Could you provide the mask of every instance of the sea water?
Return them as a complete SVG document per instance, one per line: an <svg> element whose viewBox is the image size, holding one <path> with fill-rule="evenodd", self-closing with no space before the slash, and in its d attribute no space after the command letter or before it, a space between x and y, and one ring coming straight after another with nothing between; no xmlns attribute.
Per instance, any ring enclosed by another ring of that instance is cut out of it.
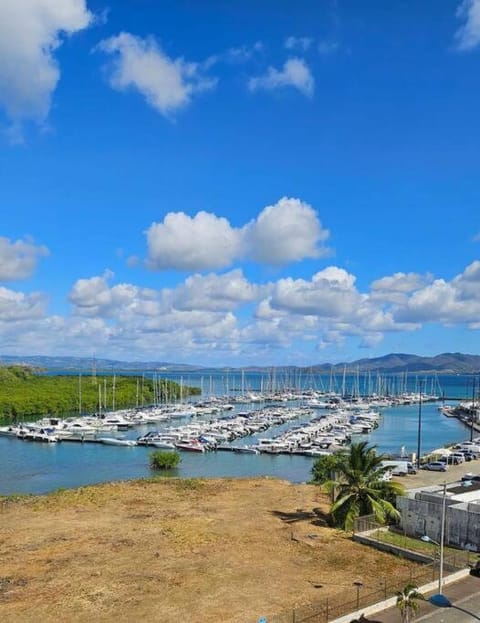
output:
<svg viewBox="0 0 480 623"><path fill-rule="evenodd" d="M108 446L100 444L63 442L56 444L47 444L21 441L14 438L0 437L0 494L27 493L43 493L60 488L67 488L102 482L146 477L152 475L149 465L149 455L152 449L144 446ZM184 477L231 477L270 476L289 480L293 482L304 482L310 480L313 461L312 457L261 454L257 455L217 451L205 453L181 452L181 464L170 475ZM419 405L390 407L382 410L383 415L378 428L368 435L359 436L355 439L366 439L377 447L380 452L398 454L403 446L409 452L417 452ZM424 403L421 410L422 429L421 440L421 453L470 437L468 429L455 418L445 417L438 409L439 403ZM281 426L272 428L258 436L235 440L236 446L255 442L257 438L274 436L286 428L297 425L308 418L304 417ZM448 396L465 396L469 378L447 377ZM152 426L128 431L127 436L133 438L156 427ZM253 391L258 389L258 377L248 377L249 388ZM235 407L233 412L251 409L250 405L241 404ZM209 388L218 389L219 380L216 385L208 380ZM190 375L190 384L194 384ZM186 378L182 382L188 384Z"/></svg>

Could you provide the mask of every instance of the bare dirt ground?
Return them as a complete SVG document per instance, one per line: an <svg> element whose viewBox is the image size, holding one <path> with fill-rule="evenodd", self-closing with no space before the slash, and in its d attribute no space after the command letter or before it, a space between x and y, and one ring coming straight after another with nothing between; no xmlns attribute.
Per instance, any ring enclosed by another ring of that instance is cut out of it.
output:
<svg viewBox="0 0 480 623"><path fill-rule="evenodd" d="M60 621L80 623L187 621L191 623L228 622L255 623L259 618L318 601L346 590L358 579L367 587L377 588L381 580L405 571L412 563L354 543L345 534L325 526L321 510L328 509L328 502L315 487L266 478L254 479L181 480L160 479L93 486L20 500L0 499L0 620L9 623L29 622L56 623Z"/></svg>

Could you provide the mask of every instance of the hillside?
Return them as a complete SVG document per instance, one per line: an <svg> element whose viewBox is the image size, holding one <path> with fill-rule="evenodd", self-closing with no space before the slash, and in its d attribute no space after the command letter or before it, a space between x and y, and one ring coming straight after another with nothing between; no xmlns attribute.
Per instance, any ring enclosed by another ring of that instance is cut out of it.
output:
<svg viewBox="0 0 480 623"><path fill-rule="evenodd" d="M445 353L430 357L425 357L409 354L393 353L378 358L361 359L348 363L342 363L333 365L321 364L312 368L317 372L326 372L332 369L339 371L346 367L350 371L357 369L361 372L376 371L390 373L400 373L404 372L429 373L435 372L443 374L475 374L480 372L480 356L458 353Z"/></svg>
<svg viewBox="0 0 480 623"><path fill-rule="evenodd" d="M263 372L275 370L281 372L297 369L319 373L342 372L345 367L350 372L360 372L377 371L387 373L399 373L408 372L419 373L460 374L480 374L480 356L476 355L457 353L445 353L430 357L424 357L412 354L392 353L380 357L372 358L365 358L349 362L331 363L325 362L306 367L291 366L287 364L280 366L252 366L241 368L227 367L213 368L190 364L183 364L161 361L124 361L83 357L15 356L0 355L0 366L17 364L42 368L49 370L68 371L76 372L87 371L91 372L94 367L98 373L102 371L107 374L123 371L153 371L169 373L193 372L197 371L208 374L226 370L233 372L242 370Z"/></svg>
<svg viewBox="0 0 480 623"><path fill-rule="evenodd" d="M24 356L20 356L0 355L0 365L14 365L18 364L43 368L50 370L75 371L81 371L86 370L90 371L94 368L99 371L103 371L107 372L136 370L141 371L151 370L162 371L188 371L200 369L200 366L184 364L172 363L161 361L123 361L91 357L55 356L44 356L40 355Z"/></svg>

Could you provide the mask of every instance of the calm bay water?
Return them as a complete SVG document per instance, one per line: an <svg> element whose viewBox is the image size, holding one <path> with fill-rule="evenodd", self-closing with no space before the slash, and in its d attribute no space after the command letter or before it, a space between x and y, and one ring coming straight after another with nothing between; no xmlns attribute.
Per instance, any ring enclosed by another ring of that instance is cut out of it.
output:
<svg viewBox="0 0 480 623"><path fill-rule="evenodd" d="M43 493L62 487L75 487L100 482L138 478L152 475L148 465L148 455L152 450L144 447L121 447L74 443L45 444L24 442L0 436L0 494L25 493ZM173 475L184 477L237 477L266 475L298 482L309 480L313 459L308 457L279 455L243 455L220 451L200 455L196 453L182 453L182 462ZM398 454L403 445L408 452L417 452L418 405L384 409L380 427L364 438L377 445L379 451ZM429 403L422 406L422 453L452 442L468 438L469 431L456 419L443 416L438 409L439 403ZM183 375L181 381L186 385L202 386L204 394L215 393L225 394L225 375L191 375ZM468 396L468 388L473 386L471 377L452 377L438 378L446 396L452 397ZM229 389L235 387L255 390L265 386L265 378L260 375L234 375L229 374ZM297 420L291 423L265 431L262 436L270 437L282 431L285 427L296 425L303 420ZM128 437L134 438L149 429L145 428L129 431ZM238 440L234 443L247 444L257 440L252 437ZM250 405L239 405L236 410L246 410ZM330 379L322 378L322 384L327 385ZM411 380L412 390L418 381ZM179 375L173 375L174 380L180 380Z"/></svg>

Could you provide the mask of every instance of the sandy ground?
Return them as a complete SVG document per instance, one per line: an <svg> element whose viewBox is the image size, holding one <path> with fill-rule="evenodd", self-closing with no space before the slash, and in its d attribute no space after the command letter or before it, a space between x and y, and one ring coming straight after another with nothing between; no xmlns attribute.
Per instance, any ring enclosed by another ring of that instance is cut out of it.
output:
<svg viewBox="0 0 480 623"><path fill-rule="evenodd" d="M345 534L325 526L321 511L328 509L328 501L312 485L297 485L274 479L183 480L164 479L92 486L18 501L3 500L0 504L0 620L10 623L27 622L135 622L186 621L190 623L229 622L256 622L259 618L355 590L351 584L360 579L366 588L377 588L384 577L397 577L413 564L352 542Z"/></svg>

